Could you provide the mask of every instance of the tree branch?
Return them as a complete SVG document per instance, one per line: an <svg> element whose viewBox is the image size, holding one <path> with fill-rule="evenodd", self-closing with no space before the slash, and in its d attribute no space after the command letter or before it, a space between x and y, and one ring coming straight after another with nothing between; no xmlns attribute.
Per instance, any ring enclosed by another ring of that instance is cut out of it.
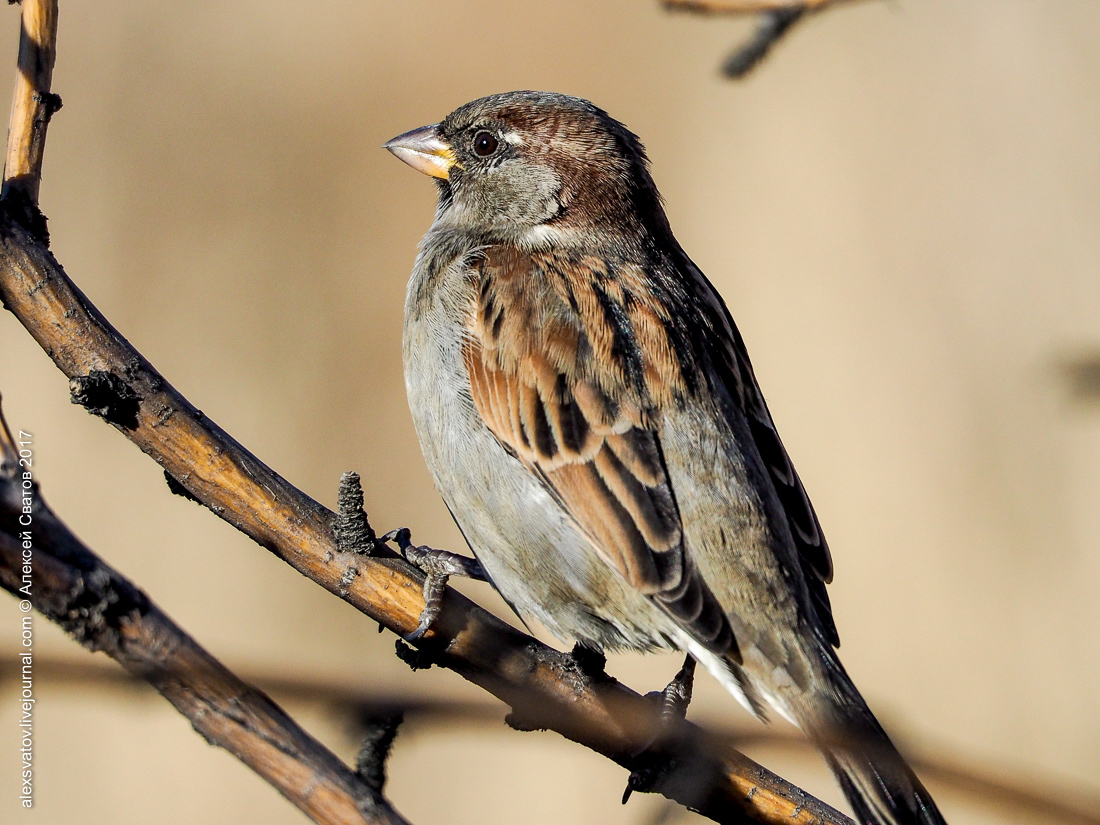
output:
<svg viewBox="0 0 1100 825"><path fill-rule="evenodd" d="M108 323L67 277L50 252L7 215L0 215L0 297L70 380L74 395L148 454L203 504L299 571L401 636L415 630L423 606L421 573L395 556L369 556L339 550L332 536L334 514L285 481L188 402ZM581 672L573 659L512 628L450 589L437 623L417 644L433 663L448 667L511 705L518 727L552 729L632 770L640 761L651 741L659 723L654 705L613 680ZM720 822L846 823L850 820L685 721L658 749L684 764L686 756L708 781L705 789L678 772L653 789Z"/></svg>
<svg viewBox="0 0 1100 825"><path fill-rule="evenodd" d="M9 135L2 193L5 204L25 226L30 227L36 236L48 242L46 221L37 207L46 133L51 116L61 108L61 98L51 92L52 75L56 56L57 0L23 0L21 15L22 24L18 58L18 70L9 127Z"/></svg>
<svg viewBox="0 0 1100 825"><path fill-rule="evenodd" d="M739 15L795 9L807 11L817 11L829 6L854 0L661 0L666 9L703 14Z"/></svg>
<svg viewBox="0 0 1100 825"><path fill-rule="evenodd" d="M706 15L736 15L757 14L758 24L755 32L746 42L736 48L723 65L722 73L729 78L738 79L744 77L762 61L779 41L801 20L809 14L823 11L826 7L853 0L661 0L666 9Z"/></svg>
<svg viewBox="0 0 1100 825"><path fill-rule="evenodd" d="M208 740L235 755L319 825L408 825L381 795L381 789L366 782L305 731L265 694L240 680L181 629L138 588L107 565L78 540L43 501L27 470L19 467L19 456L0 412L0 587L23 599L90 650L105 652L132 674L150 683Z"/></svg>
<svg viewBox="0 0 1100 825"><path fill-rule="evenodd" d="M333 538L334 514L271 470L185 399L116 331L67 276L36 233L0 209L0 298L69 379L73 400L110 423L158 463L175 482L212 511L302 573L396 633L406 635L416 628L423 605L421 573L380 547L377 557L341 550ZM575 660L516 630L453 591L447 591L439 620L418 643L421 659L450 668L512 706L511 724L520 729L551 729L606 756L629 770L662 758L677 766L651 789L721 822L850 825L847 817L796 788L692 724L683 721L669 735L655 736L661 723L654 704L604 675L582 672ZM25 191L36 194L39 168L26 164L33 181ZM17 136L9 146L9 157L23 154ZM25 98L16 97L16 107L28 105Z"/></svg>
<svg viewBox="0 0 1100 825"><path fill-rule="evenodd" d="M288 702L321 703L334 718L367 721L402 713L406 718L446 727L451 732L458 726L498 725L501 717L497 704L487 701L460 702L416 696L398 695L361 688L324 678L288 677L276 673L254 672L245 674L245 680ZM1100 825L1100 797L1081 786L1069 787L1052 778L1034 775L999 775L926 752L907 752L906 759L921 776L944 785L982 804L1008 808L1020 815L1045 817L1069 825ZM107 664L58 657L36 658L34 664L35 683L46 681L78 688L121 692L144 687L144 683L127 672ZM816 747L803 736L774 727L751 724L735 724L720 730L727 741L739 747L760 746L797 753L809 751L816 755ZM17 656L0 656L0 692L8 681L17 681L20 668Z"/></svg>

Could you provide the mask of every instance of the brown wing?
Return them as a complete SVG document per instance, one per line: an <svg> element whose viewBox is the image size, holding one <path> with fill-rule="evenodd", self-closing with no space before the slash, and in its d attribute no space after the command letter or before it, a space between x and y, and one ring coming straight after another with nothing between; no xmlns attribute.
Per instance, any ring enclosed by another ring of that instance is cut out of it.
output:
<svg viewBox="0 0 1100 825"><path fill-rule="evenodd" d="M488 249L477 268L479 303L470 318L464 352L475 406L496 438L545 483L560 504L589 538L597 554L643 594L653 599L708 649L737 658L737 646L723 611L695 568L684 542L679 513L650 416L655 404L668 401L679 389L679 368L663 332L659 306L649 300L641 273L624 267L610 273L602 259L548 253L525 255L511 249Z"/></svg>

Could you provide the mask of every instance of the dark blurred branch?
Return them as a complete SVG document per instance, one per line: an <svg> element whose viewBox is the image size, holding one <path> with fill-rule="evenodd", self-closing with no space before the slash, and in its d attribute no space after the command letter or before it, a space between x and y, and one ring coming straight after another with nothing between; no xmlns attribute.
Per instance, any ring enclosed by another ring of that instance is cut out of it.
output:
<svg viewBox="0 0 1100 825"><path fill-rule="evenodd" d="M339 523L341 541L334 540L335 515L272 471L186 400L120 335L67 277L34 228L18 218L18 209L0 209L0 298L69 379L72 399L119 430L159 464L176 485L290 565L380 623L403 636L416 629L424 604L421 572L376 546L374 558L346 538L360 531L345 520ZM685 721L654 745L659 721L654 704L603 675L583 672L574 660L513 629L452 590L447 592L438 622L417 643L421 667L430 662L450 668L512 705L511 724L520 729L552 729L605 755L629 769L662 757L676 765L653 789L720 822L849 823L848 819ZM18 205L24 197L36 206L43 130L31 147L12 132L4 207ZM56 576L59 599L77 583L65 569L44 567L42 575ZM35 97L16 95L15 110L35 103ZM99 566L103 586L119 580ZM29 179L18 181L11 174L24 168ZM37 150L38 166L27 155ZM120 631L128 626L120 615Z"/></svg>
<svg viewBox="0 0 1100 825"><path fill-rule="evenodd" d="M738 79L748 74L768 55L777 42L789 32L808 12L800 7L767 12L760 14L755 32L747 41L737 47L722 65L722 73L729 78Z"/></svg>
<svg viewBox="0 0 1100 825"><path fill-rule="evenodd" d="M403 714L406 719L416 719L420 725L445 725L448 733L460 726L498 726L502 716L497 704L477 701L469 702L395 694L346 685L332 679L288 677L277 673L244 673L245 680L286 703L318 703L342 722L340 727L349 728L345 720L370 720ZM1057 780L1031 777L1014 779L986 774L943 757L929 756L907 751L907 761L926 779L952 788L985 805L1009 809L1018 815L1031 814L1071 825L1100 825L1100 797L1080 787L1058 787ZM109 664L35 657L35 680L110 690L144 689L147 683ZM751 726L710 727L727 742L741 749L759 746L808 752L816 759L816 747L804 737L773 727L761 726L750 721ZM19 665L17 658L0 656L0 693L4 690L6 681L18 679ZM662 822L677 820L679 807L673 804Z"/></svg>
<svg viewBox="0 0 1100 825"><path fill-rule="evenodd" d="M723 65L722 72L728 77L737 79L745 76L767 56L775 45L802 19L809 14L824 10L826 7L853 0L661 0L667 9L707 15L740 15L755 14L758 18L758 25L753 35L733 52Z"/></svg>
<svg viewBox="0 0 1100 825"><path fill-rule="evenodd" d="M1078 355L1062 360L1059 366L1068 387L1071 400L1083 406L1095 407L1100 401L1100 353L1089 353Z"/></svg>
<svg viewBox="0 0 1100 825"><path fill-rule="evenodd" d="M488 698L484 701L463 701L404 692L400 694L337 683L333 680L289 677L273 672L243 672L241 678L285 704L298 703L320 705L326 713L349 720L348 730L367 720L402 713L408 718L431 721L437 719L446 724L499 725L506 714L500 704ZM96 660L36 656L34 664L36 680L88 688L100 688L109 691L145 690L145 681L127 671ZM0 693L9 682L16 682L19 674L19 662L15 656L0 656Z"/></svg>
<svg viewBox="0 0 1100 825"><path fill-rule="evenodd" d="M364 732L356 759L356 772L362 781L380 795L383 791L386 780L386 763L398 730L404 719L403 712L398 711L389 713L368 715L362 719Z"/></svg>
<svg viewBox="0 0 1100 825"><path fill-rule="evenodd" d="M381 795L381 789L371 786L302 729L265 694L241 681L172 621L141 590L104 563L69 531L43 500L26 467L19 467L19 454L0 414L0 586L27 602L90 650L105 652L135 676L151 684L210 742L221 746L245 763L319 825L407 825Z"/></svg>
<svg viewBox="0 0 1100 825"><path fill-rule="evenodd" d="M830 5L854 1L852 0L661 0L667 9L709 15L740 15L788 10L816 11Z"/></svg>

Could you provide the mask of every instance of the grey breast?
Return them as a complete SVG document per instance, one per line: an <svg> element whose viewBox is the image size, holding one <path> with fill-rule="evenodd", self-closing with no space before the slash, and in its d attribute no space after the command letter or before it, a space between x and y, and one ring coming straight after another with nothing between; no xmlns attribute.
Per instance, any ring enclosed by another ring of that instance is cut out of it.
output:
<svg viewBox="0 0 1100 825"><path fill-rule="evenodd" d="M609 649L668 647L671 629L665 616L598 558L588 539L558 505L539 479L503 448L482 421L474 405L462 352L465 321L475 304L476 293L465 264L474 249L428 235L414 269L406 299L403 350L407 395L421 448L436 485L466 539L492 579L494 585L523 619L535 618L561 639L581 639Z"/></svg>

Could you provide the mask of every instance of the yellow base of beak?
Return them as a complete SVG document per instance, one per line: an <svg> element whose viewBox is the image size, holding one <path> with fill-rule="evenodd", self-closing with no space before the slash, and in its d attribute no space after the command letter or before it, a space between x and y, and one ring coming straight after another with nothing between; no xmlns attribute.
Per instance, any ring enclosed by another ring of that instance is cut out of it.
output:
<svg viewBox="0 0 1100 825"><path fill-rule="evenodd" d="M412 130L396 137L387 142L382 146L401 160L416 170L433 177L444 179L449 179L450 168L459 164L451 146L440 136L437 124Z"/></svg>

